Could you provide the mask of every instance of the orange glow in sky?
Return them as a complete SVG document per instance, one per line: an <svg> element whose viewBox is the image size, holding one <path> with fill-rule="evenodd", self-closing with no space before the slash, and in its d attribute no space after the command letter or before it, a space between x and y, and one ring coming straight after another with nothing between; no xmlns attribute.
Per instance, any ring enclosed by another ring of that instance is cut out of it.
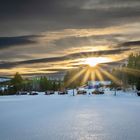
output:
<svg viewBox="0 0 140 140"><path fill-rule="evenodd" d="M113 61L109 58L103 57L92 57L90 58L86 58L85 60L85 64L87 64L92 67L93 67L101 63L105 63Z"/></svg>

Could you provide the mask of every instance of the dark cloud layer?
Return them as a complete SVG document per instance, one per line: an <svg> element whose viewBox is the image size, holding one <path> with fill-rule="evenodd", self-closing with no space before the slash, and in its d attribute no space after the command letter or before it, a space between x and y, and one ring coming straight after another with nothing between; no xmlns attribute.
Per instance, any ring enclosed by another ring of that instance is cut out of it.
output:
<svg viewBox="0 0 140 140"><path fill-rule="evenodd" d="M139 46L140 48L140 41L139 40L137 41L131 41L120 44L123 46L128 46L126 47L133 46Z"/></svg>
<svg viewBox="0 0 140 140"><path fill-rule="evenodd" d="M29 36L23 36L9 37L0 37L0 49L14 46L25 45L36 43L36 41L32 39L37 37L39 37L35 35L31 35Z"/></svg>
<svg viewBox="0 0 140 140"><path fill-rule="evenodd" d="M40 32L46 30L64 29L71 28L93 28L91 27L97 28L106 27L123 24L126 24L134 22L138 22L139 18L139 7L140 5L139 0L132 1L128 0L123 1L107 0L108 1L102 0L93 0L95 1L87 0L58 0L41 0L37 1L33 0L2 0L0 4L0 23L1 27L2 27L0 31L6 34L8 28L9 32L19 33L19 31L27 33L31 33ZM92 5L92 7L87 8L83 8L87 6L85 5Z"/></svg>
<svg viewBox="0 0 140 140"><path fill-rule="evenodd" d="M10 68L22 65L36 64L41 63L56 62L67 60L73 60L77 58L82 58L93 57L97 56L97 57L102 55L106 55L115 54L122 53L129 50L128 48L124 49L120 49L110 50L104 51L84 52L76 53L68 55L67 55L60 57L53 57L49 58L37 59L30 60L17 62L1 62L0 64L0 68Z"/></svg>
<svg viewBox="0 0 140 140"><path fill-rule="evenodd" d="M44 69L48 66L48 62L49 63L59 62L69 60L72 62L77 59L85 57L102 56L112 55L112 58L115 54L118 55L123 54L127 55L132 51L138 50L140 45L140 41L138 29L140 28L140 4L139 0L0 0L0 69L8 69L12 68L16 70L16 67L21 68L25 67L30 65L30 68L33 68L32 64L39 64L44 63ZM49 69L53 71L53 67ZM59 71L59 68L55 68L55 69ZM37 73L40 73L37 68ZM63 69L65 68L61 65ZM33 67L35 68L37 65Z"/></svg>
<svg viewBox="0 0 140 140"><path fill-rule="evenodd" d="M81 37L77 36L69 37L53 41L53 42L57 47L61 47L61 49L63 45L65 49L66 48L73 47L90 46L94 46L93 47L97 45L103 45L103 44L108 42L112 42L117 44L119 41L118 37L119 38L124 36L120 34L102 34L104 35L99 35L85 36Z"/></svg>

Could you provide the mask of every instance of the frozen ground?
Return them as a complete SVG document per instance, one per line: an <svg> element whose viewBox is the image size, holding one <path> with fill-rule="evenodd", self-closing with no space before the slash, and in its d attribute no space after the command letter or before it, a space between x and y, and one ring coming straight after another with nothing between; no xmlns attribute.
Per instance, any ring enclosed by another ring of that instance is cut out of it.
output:
<svg viewBox="0 0 140 140"><path fill-rule="evenodd" d="M109 96L104 95L90 96L81 96L57 95L48 96L42 95L43 96L37 95L39 96L10 96L0 97L0 140L140 140L140 98L136 96L122 96L120 95L115 97L111 95Z"/></svg>

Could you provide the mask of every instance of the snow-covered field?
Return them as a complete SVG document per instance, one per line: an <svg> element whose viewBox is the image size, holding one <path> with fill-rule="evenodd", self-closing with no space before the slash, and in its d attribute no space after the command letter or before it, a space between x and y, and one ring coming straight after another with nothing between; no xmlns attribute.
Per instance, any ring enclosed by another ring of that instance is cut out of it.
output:
<svg viewBox="0 0 140 140"><path fill-rule="evenodd" d="M0 140L140 140L140 98L134 95L129 94L126 96L119 94L116 97L110 94L111 95L81 96L83 95L78 96L62 95L55 95L47 96L43 95L33 96L6 96L0 97Z"/></svg>

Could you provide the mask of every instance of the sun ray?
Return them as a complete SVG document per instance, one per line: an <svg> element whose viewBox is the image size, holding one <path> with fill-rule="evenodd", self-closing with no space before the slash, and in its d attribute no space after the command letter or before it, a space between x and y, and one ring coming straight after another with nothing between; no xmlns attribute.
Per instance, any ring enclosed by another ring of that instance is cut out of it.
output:
<svg viewBox="0 0 140 140"><path fill-rule="evenodd" d="M91 71L91 80L94 81L96 76L95 73L95 71Z"/></svg>
<svg viewBox="0 0 140 140"><path fill-rule="evenodd" d="M97 68L95 72L97 76L97 77L100 81L104 81L104 79L101 73Z"/></svg>
<svg viewBox="0 0 140 140"><path fill-rule="evenodd" d="M106 76L114 82L119 85L123 84L122 83L122 81L108 72L107 71L102 69L101 67L100 70L105 76Z"/></svg>
<svg viewBox="0 0 140 140"><path fill-rule="evenodd" d="M87 70L85 69L83 69L80 71L69 80L68 81L66 84L68 86L70 84L80 76Z"/></svg>
<svg viewBox="0 0 140 140"><path fill-rule="evenodd" d="M87 70L86 71L83 78L81 82L81 84L85 84L85 81L86 83L90 75L90 70L89 69Z"/></svg>

